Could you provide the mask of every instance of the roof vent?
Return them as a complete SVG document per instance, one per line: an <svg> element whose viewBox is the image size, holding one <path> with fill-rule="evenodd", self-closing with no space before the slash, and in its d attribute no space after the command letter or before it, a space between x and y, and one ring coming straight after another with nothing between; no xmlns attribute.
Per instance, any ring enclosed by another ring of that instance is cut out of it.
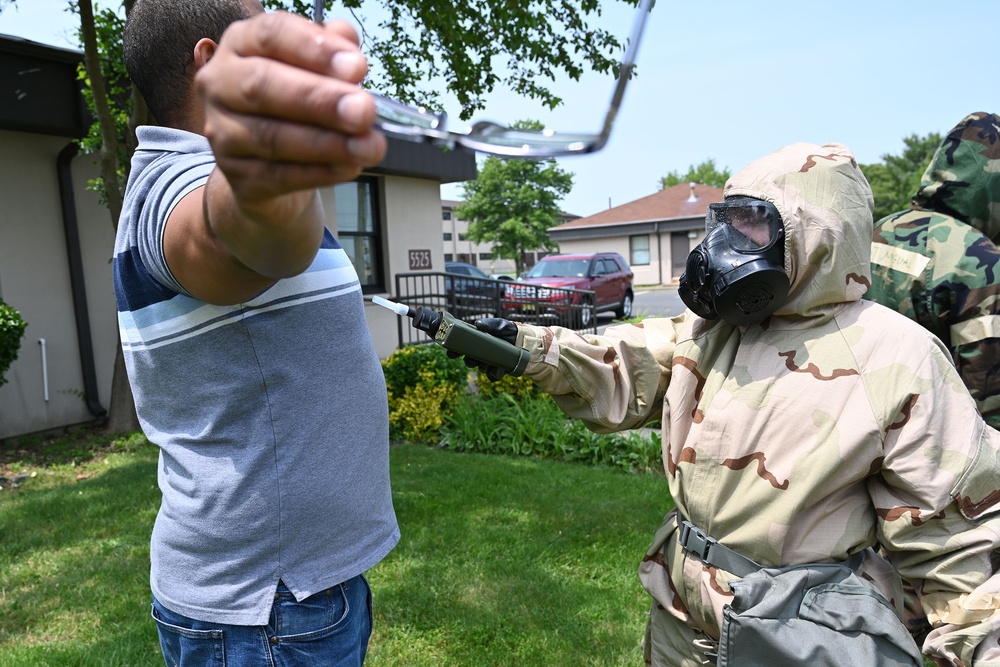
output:
<svg viewBox="0 0 1000 667"><path fill-rule="evenodd" d="M696 202L698 199L695 193L695 187L696 183L691 181L690 186L690 194L686 202Z"/></svg>

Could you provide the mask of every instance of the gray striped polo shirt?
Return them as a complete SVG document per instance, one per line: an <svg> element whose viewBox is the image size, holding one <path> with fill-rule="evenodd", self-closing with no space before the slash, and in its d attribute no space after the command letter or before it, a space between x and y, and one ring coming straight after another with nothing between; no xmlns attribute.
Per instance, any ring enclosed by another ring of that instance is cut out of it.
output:
<svg viewBox="0 0 1000 667"><path fill-rule="evenodd" d="M233 306L214 306L189 296L166 266L162 244L165 221L178 200L204 184L215 163L210 146L203 136L169 128L141 127L117 235L113 265L122 347L141 425L148 438L160 448L158 481L163 496L151 539L151 588L158 600L173 611L199 620L242 625L266 625L279 578L300 600L361 573L381 560L400 539L389 487L387 394L383 374L366 323L361 287L349 258L328 230L314 263L299 276L282 280L249 301Z"/></svg>

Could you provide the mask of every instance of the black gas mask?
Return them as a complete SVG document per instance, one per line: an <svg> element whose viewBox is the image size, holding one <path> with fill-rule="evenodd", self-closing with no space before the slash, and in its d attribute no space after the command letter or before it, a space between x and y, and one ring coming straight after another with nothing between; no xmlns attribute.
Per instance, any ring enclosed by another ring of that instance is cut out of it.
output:
<svg viewBox="0 0 1000 667"><path fill-rule="evenodd" d="M784 231L778 210L769 202L749 197L728 197L724 202L709 205L706 217L706 237L688 256L685 272L680 277L678 292L685 305L698 315L706 319L720 318L730 324L741 326L759 322L771 315L784 302L789 289L789 280L784 269Z"/></svg>

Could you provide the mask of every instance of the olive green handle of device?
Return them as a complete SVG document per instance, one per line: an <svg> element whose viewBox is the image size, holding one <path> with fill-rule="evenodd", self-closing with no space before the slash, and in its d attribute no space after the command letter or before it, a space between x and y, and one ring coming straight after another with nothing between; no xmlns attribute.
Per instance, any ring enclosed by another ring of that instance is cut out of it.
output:
<svg viewBox="0 0 1000 667"><path fill-rule="evenodd" d="M435 341L451 351L473 359L502 369L512 376L519 376L524 373L530 356L527 350L511 344L502 339L481 331L474 326L443 311L441 324L434 336Z"/></svg>

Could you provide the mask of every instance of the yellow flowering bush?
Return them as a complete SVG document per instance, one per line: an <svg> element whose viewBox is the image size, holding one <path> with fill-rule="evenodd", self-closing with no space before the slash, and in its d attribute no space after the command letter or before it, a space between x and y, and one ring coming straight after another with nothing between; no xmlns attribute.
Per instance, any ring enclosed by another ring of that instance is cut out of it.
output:
<svg viewBox="0 0 1000 667"><path fill-rule="evenodd" d="M461 359L449 359L444 349L434 343L400 348L382 362L388 392L390 431L392 438L427 443L438 442L444 414L448 412L468 389L468 369Z"/></svg>

